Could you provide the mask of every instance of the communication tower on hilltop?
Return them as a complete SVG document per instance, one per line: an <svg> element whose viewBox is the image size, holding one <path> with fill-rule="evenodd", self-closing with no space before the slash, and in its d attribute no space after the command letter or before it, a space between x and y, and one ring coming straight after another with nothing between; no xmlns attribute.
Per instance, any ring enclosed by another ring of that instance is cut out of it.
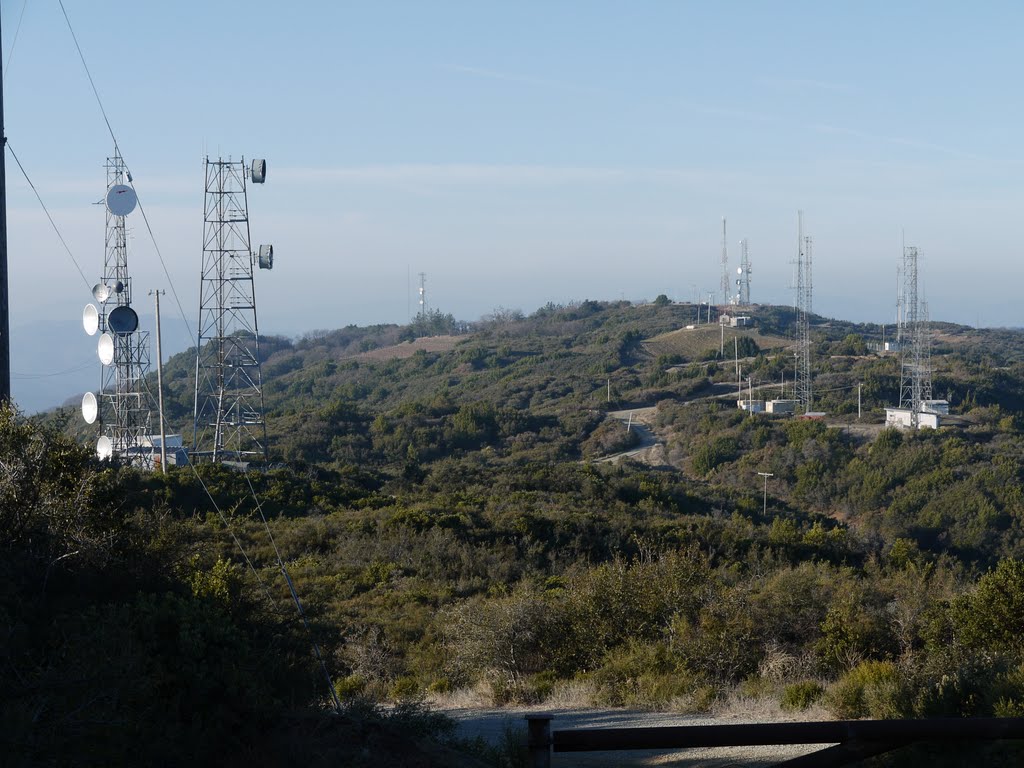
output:
<svg viewBox="0 0 1024 768"><path fill-rule="evenodd" d="M749 261L748 244L747 238L740 241L740 265L737 269L737 304L747 307L750 303L750 282L751 266Z"/></svg>
<svg viewBox="0 0 1024 768"><path fill-rule="evenodd" d="M904 247L902 272L903 276L902 305L904 321L904 331L901 348L901 364L900 409L909 409L910 426L915 429L919 426L922 403L931 400L932 387L930 364L930 340L928 330L928 314L927 303L919 300L918 289L918 247Z"/></svg>
<svg viewBox="0 0 1024 768"><path fill-rule="evenodd" d="M251 248L247 195L247 181L257 184L265 183L266 161L258 158L247 167L244 158L240 161L205 158L204 233L195 383L193 455L215 461L253 459L267 459L267 444L254 278L254 265L264 270L273 268L273 246L261 245L255 253Z"/></svg>
<svg viewBox="0 0 1024 768"><path fill-rule="evenodd" d="M420 282L418 291L419 295L418 304L419 304L418 317L421 320L426 320L428 315L428 308L426 290L426 275L422 271L419 275Z"/></svg>
<svg viewBox="0 0 1024 768"><path fill-rule="evenodd" d="M729 304L730 282L728 263L726 225L726 218L722 217L722 236L721 267L722 271L720 287L722 294L722 304Z"/></svg>
<svg viewBox="0 0 1024 768"><path fill-rule="evenodd" d="M810 357L810 315L812 311L812 241L810 237L803 234L803 212L798 210L798 250L796 264L797 331L795 392L797 399L805 413L812 410L813 398Z"/></svg>
<svg viewBox="0 0 1024 768"><path fill-rule="evenodd" d="M137 207L137 196L130 185L131 179L116 146L114 156L107 158L106 228L104 268L101 282L95 285L92 291L96 304L88 303L83 313L83 325L89 335L100 334L97 349L101 364L101 384L98 397L89 391L83 398L82 409L85 422L99 424L97 452L100 458L118 457L146 465L151 464L151 454L142 452L142 438L149 433L150 413L142 386L150 364L149 332L139 331L138 315L131 306L132 290L127 260L127 231L125 218Z"/></svg>

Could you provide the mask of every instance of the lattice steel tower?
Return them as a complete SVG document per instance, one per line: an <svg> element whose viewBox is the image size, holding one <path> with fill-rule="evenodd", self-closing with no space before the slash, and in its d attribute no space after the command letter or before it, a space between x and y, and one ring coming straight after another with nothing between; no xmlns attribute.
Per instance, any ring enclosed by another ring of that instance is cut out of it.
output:
<svg viewBox="0 0 1024 768"><path fill-rule="evenodd" d="M919 252L916 247L904 247L903 258L903 284L902 299L905 329L901 349L901 379L899 408L910 409L910 426L915 429L919 426L919 417L923 401L931 399L932 386L930 364L930 340L928 330L928 316L927 303L920 300L918 290L918 262Z"/></svg>
<svg viewBox="0 0 1024 768"><path fill-rule="evenodd" d="M251 249L246 182L264 183L266 170L265 160L254 160L251 169L242 161L205 159L204 232L195 382L193 456L214 461L268 458L254 274L257 259L260 268L271 269L273 264L273 246L261 245L258 254Z"/></svg>
<svg viewBox="0 0 1024 768"><path fill-rule="evenodd" d="M750 305L750 276L752 271L749 259L748 242L745 238L740 241L740 265L738 269L737 287L738 285L737 300L738 304L745 306Z"/></svg>
<svg viewBox="0 0 1024 768"><path fill-rule="evenodd" d="M126 216L136 208L137 199L123 160L115 146L115 152L106 162L107 178L104 268L101 282L92 288L97 305L87 304L82 319L89 335L99 333L98 352L101 363L101 379L98 397L89 392L83 399L83 416L88 423L97 423L99 427L97 451L101 458L118 457L142 465L151 463L151 453L142 451L142 438L150 432L149 397L143 386L150 363L149 333L139 330L138 315L132 307L132 285L128 267Z"/></svg>
<svg viewBox="0 0 1024 768"><path fill-rule="evenodd" d="M795 388L796 398L805 413L812 410L813 398L810 357L811 342L810 337L810 315L812 311L812 241L810 237L803 234L803 215L801 210L798 214L798 250L796 264L797 331Z"/></svg>

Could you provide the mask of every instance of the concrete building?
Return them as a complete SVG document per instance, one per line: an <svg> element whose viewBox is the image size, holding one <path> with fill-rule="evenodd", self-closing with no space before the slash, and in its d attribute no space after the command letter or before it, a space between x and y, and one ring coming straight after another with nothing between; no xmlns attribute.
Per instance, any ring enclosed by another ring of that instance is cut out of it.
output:
<svg viewBox="0 0 1024 768"><path fill-rule="evenodd" d="M885 423L887 427L896 427L902 429L907 429L911 428L912 422L912 414L910 409L902 408L893 408L887 407ZM940 425L940 414L922 410L918 415L918 429L929 427L934 429L938 429Z"/></svg>

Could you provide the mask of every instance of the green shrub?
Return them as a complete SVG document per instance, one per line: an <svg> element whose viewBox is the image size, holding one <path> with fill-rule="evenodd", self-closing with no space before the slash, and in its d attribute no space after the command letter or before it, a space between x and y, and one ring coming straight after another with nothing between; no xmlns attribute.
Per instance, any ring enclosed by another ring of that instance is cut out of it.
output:
<svg viewBox="0 0 1024 768"><path fill-rule="evenodd" d="M784 711L803 711L819 701L825 693L824 687L816 681L807 680L785 686L779 703Z"/></svg>
<svg viewBox="0 0 1024 768"><path fill-rule="evenodd" d="M845 674L829 688L824 698L825 705L833 715L842 719L855 719L869 717L883 719L905 717L913 711L905 687L896 664L886 661L864 661Z"/></svg>
<svg viewBox="0 0 1024 768"><path fill-rule="evenodd" d="M596 688L595 697L599 703L612 706L653 707L663 706L675 699L693 694L696 689L694 677L676 666L670 659L666 648L660 644L634 644L611 653L601 667L589 676Z"/></svg>

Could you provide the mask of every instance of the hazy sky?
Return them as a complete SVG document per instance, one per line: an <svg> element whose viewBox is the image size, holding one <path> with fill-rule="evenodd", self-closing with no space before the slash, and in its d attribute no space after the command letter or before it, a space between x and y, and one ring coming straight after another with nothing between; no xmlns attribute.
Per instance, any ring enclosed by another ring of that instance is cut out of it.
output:
<svg viewBox="0 0 1024 768"><path fill-rule="evenodd" d="M984 325L1022 325L1011 285L1024 283L1021 241L1015 226L1022 203L1021 3L763 2L293 2L181 0L172 3L63 0L190 323L196 325L201 250L203 154L267 158L268 180L249 194L253 241L275 244L275 270L256 275L261 330L273 334L407 319L407 276L425 271L432 306L469 320L500 306L530 311L549 301L591 298L689 298L719 286L721 217L728 217L731 263L737 265L739 238L750 240L753 301L789 303L798 207L814 240L815 310L827 315L884 322L892 319L901 233L920 250L932 318ZM2 5L6 133L91 283L102 271L104 168L112 144L57 0L9 0ZM94 341L80 333L79 317L89 293L8 154L12 324L17 330L45 320L81 334L82 359L55 359L49 373L90 360ZM134 214L131 262L137 305L151 288L168 288L141 218ZM164 311L178 313L170 296Z"/></svg>

